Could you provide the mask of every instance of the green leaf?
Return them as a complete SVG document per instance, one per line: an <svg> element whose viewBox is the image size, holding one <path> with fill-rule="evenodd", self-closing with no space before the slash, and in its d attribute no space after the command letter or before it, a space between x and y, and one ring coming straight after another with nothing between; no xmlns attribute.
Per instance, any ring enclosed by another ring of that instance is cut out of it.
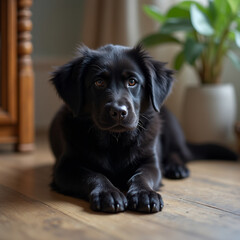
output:
<svg viewBox="0 0 240 240"><path fill-rule="evenodd" d="M228 39L231 41L235 41L235 31L230 31L228 34Z"/></svg>
<svg viewBox="0 0 240 240"><path fill-rule="evenodd" d="M222 33L229 23L229 19L230 19L232 15L232 11L230 6L228 0L214 0L214 5L216 13L216 17L215 19L214 26L213 24L217 36L221 36Z"/></svg>
<svg viewBox="0 0 240 240"><path fill-rule="evenodd" d="M178 4L176 5L179 7L181 7L185 9L190 10L190 6L195 3L197 2L194 1L183 1Z"/></svg>
<svg viewBox="0 0 240 240"><path fill-rule="evenodd" d="M175 6L169 9L169 10L166 15L166 18L185 18L190 19L190 14L189 10L186 9L182 7L179 7L178 5L176 6Z"/></svg>
<svg viewBox="0 0 240 240"><path fill-rule="evenodd" d="M190 20L182 18L170 18L165 21L160 30L160 32L164 34L168 34L179 31L183 31L185 32L194 30L193 29L192 25L190 21Z"/></svg>
<svg viewBox="0 0 240 240"><path fill-rule="evenodd" d="M236 44L240 49L240 31L235 31L235 40Z"/></svg>
<svg viewBox="0 0 240 240"><path fill-rule="evenodd" d="M174 62L174 69L179 70L181 69L185 61L184 52L182 51L180 51L177 55Z"/></svg>
<svg viewBox="0 0 240 240"><path fill-rule="evenodd" d="M140 41L140 43L147 47L154 46L159 45L157 44L172 43L176 43L180 44L181 42L176 38L170 35L168 35L160 33L155 33L150 35L149 35L144 38Z"/></svg>
<svg viewBox="0 0 240 240"><path fill-rule="evenodd" d="M230 6L233 13L237 13L239 11L240 5L240 0L228 0L228 2Z"/></svg>
<svg viewBox="0 0 240 240"><path fill-rule="evenodd" d="M207 15L212 25L214 26L215 21L216 23L217 16L217 12L214 2L214 0L208 0L208 6L209 6L208 8Z"/></svg>
<svg viewBox="0 0 240 240"><path fill-rule="evenodd" d="M216 9L219 14L231 14L232 12L232 8L231 8L229 0L214 0L214 5ZM224 17L228 16L229 18L229 15L225 15ZM233 0L235 1L237 0Z"/></svg>
<svg viewBox="0 0 240 240"><path fill-rule="evenodd" d="M236 68L240 71L240 59L238 55L237 55L232 51L228 51L227 55L230 59Z"/></svg>
<svg viewBox="0 0 240 240"><path fill-rule="evenodd" d="M164 15L160 12L158 7L150 5L144 5L143 8L144 12L150 17L155 20L159 22L163 22L165 19Z"/></svg>
<svg viewBox="0 0 240 240"><path fill-rule="evenodd" d="M192 4L195 4L204 14L209 15L208 10L209 9L205 7L199 3L195 1L183 1L179 3L175 6L177 6L186 10L190 13L190 9Z"/></svg>
<svg viewBox="0 0 240 240"><path fill-rule="evenodd" d="M191 7L190 11L191 17L191 21L194 28L197 32L201 34L206 36L210 36L213 35L214 31L214 30L210 24L208 19L206 15L201 11L199 9L195 4L192 4Z"/></svg>
<svg viewBox="0 0 240 240"><path fill-rule="evenodd" d="M183 51L184 55L184 56L186 60L189 64L193 65L198 57L200 57L201 53L202 53L205 46L202 44L194 41L193 39L189 38L185 43Z"/></svg>
<svg viewBox="0 0 240 240"><path fill-rule="evenodd" d="M236 28L239 32L240 30L240 12L239 15L236 20L235 22L236 24Z"/></svg>

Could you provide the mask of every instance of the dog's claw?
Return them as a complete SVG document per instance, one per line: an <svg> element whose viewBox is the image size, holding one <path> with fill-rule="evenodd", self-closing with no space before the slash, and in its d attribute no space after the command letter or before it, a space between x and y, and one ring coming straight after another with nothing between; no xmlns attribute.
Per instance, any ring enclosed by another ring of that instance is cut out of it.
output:
<svg viewBox="0 0 240 240"><path fill-rule="evenodd" d="M155 202L152 206L151 212L157 212L158 210L156 205Z"/></svg>
<svg viewBox="0 0 240 240"><path fill-rule="evenodd" d="M147 207L149 211L150 213L151 211L150 204L148 204Z"/></svg>
<svg viewBox="0 0 240 240"><path fill-rule="evenodd" d="M160 202L159 211L163 211L162 210L164 206L164 203L162 199L160 199Z"/></svg>
<svg viewBox="0 0 240 240"><path fill-rule="evenodd" d="M106 212L115 213L124 211L126 208L126 198L123 193L122 194L119 190L115 190L114 188L114 190L98 192L93 192L90 196L91 209L95 211L99 211Z"/></svg>
<svg viewBox="0 0 240 240"><path fill-rule="evenodd" d="M163 202L161 196L157 193L153 191L151 191L141 190L141 191L133 193L128 193L129 209L131 210L143 212L152 213L157 212L162 210L163 206Z"/></svg>
<svg viewBox="0 0 240 240"><path fill-rule="evenodd" d="M121 209L119 204L116 204L115 212L116 211L117 212L121 211Z"/></svg>

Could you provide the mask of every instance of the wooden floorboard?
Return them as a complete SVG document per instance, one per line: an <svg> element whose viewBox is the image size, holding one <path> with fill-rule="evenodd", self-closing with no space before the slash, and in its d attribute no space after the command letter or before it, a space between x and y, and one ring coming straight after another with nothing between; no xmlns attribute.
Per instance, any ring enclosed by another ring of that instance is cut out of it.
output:
<svg viewBox="0 0 240 240"><path fill-rule="evenodd" d="M163 212L155 214L141 214L128 211L124 213L114 214L95 213L90 210L88 203L82 200L66 196L53 192L49 188L52 165L54 161L53 157L49 150L46 136L39 136L36 151L30 154L19 154L13 153L6 148L0 146L0 240L37 239L122 239L217 239L239 239L240 233L240 162L203 161L193 162L189 164L191 171L191 178L179 181L163 180L164 185L160 191L163 197L165 204Z"/></svg>
<svg viewBox="0 0 240 240"><path fill-rule="evenodd" d="M4 186L0 185L1 206L0 207L0 239L64 239L68 239L71 235L71 239L79 239L79 235L84 239L106 239L107 236L100 231L84 223L79 224L79 221L45 204L30 198Z"/></svg>

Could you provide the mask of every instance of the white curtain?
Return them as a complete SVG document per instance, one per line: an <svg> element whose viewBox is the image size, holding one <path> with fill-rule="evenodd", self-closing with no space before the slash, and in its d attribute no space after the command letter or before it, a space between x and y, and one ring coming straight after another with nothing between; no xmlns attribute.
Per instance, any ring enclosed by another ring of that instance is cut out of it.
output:
<svg viewBox="0 0 240 240"><path fill-rule="evenodd" d="M132 46L136 44L142 36L155 30L156 30L157 24L144 14L142 8L143 4L152 4L163 5L163 1L165 6L170 4L165 3L167 1L157 0L90 0L85 0L84 11L83 41L88 47L96 48L102 45L110 43L114 44L127 45Z"/></svg>

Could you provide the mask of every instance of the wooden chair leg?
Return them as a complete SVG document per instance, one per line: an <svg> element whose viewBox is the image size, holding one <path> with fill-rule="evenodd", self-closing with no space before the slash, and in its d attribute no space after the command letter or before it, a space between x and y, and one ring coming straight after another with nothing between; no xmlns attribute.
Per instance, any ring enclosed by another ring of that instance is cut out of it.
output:
<svg viewBox="0 0 240 240"><path fill-rule="evenodd" d="M34 86L34 76L33 72L31 55L32 51L31 34L32 27L32 23L30 18L31 14L30 8L32 4L32 0L19 0L18 3L18 72L19 92L18 90L19 98L19 132L18 151L30 151L34 149Z"/></svg>
<svg viewBox="0 0 240 240"><path fill-rule="evenodd" d="M237 149L240 155L240 122L238 122L238 124L237 122L235 126L235 130L237 137L237 142L238 146L237 144Z"/></svg>

